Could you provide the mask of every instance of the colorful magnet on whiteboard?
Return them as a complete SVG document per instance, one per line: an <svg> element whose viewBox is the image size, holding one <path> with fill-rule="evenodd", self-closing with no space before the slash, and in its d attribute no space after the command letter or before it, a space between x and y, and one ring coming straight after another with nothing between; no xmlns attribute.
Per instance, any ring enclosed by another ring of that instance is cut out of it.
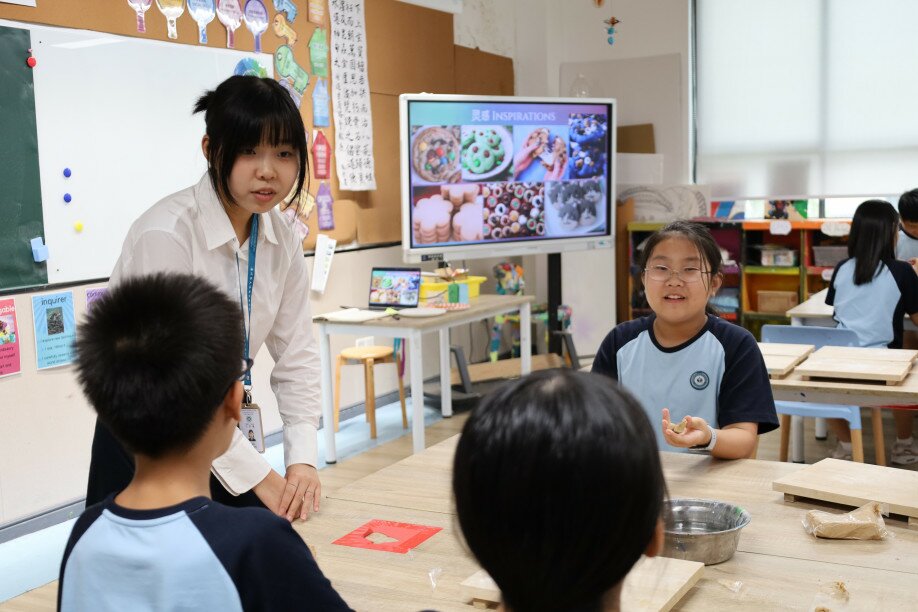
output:
<svg viewBox="0 0 918 612"><path fill-rule="evenodd" d="M279 77L287 77L291 79L293 88L302 95L308 85L309 79L309 74L298 64L294 58L294 51L287 45L280 45L275 53L275 66Z"/></svg>
<svg viewBox="0 0 918 612"><path fill-rule="evenodd" d="M82 232L84 228L84 224L80 221L78 221L74 223L74 228L76 232Z"/></svg>
<svg viewBox="0 0 918 612"><path fill-rule="evenodd" d="M65 168L63 171L63 173L64 177L69 178L72 174L72 172L70 168Z"/></svg>
<svg viewBox="0 0 918 612"><path fill-rule="evenodd" d="M291 24L295 21L298 11L297 6L290 0L273 0L273 4L278 12L283 12L287 14L287 19Z"/></svg>
<svg viewBox="0 0 918 612"><path fill-rule="evenodd" d="M240 8L238 0L216 0L216 11L218 19L226 28L227 32L227 48L234 48L234 32L241 25L243 17L242 9Z"/></svg>
<svg viewBox="0 0 918 612"><path fill-rule="evenodd" d="M63 197L63 200L66 202L64 203L69 203L72 201L72 197L70 193L65 193Z"/></svg>
<svg viewBox="0 0 918 612"><path fill-rule="evenodd" d="M37 237L30 240L30 243L34 261L38 263L46 261L48 257L48 250L47 246L43 244L43 237Z"/></svg>
<svg viewBox="0 0 918 612"><path fill-rule="evenodd" d="M251 32L255 40L254 52L261 53L261 35L266 31L268 24L268 13L266 8L261 0L248 0L245 6L244 15L244 19L246 26Z"/></svg>
<svg viewBox="0 0 918 612"><path fill-rule="evenodd" d="M189 14L197 24L199 29L199 44L207 44L208 42L206 30L207 26L215 17L215 0L187 0Z"/></svg>
<svg viewBox="0 0 918 612"><path fill-rule="evenodd" d="M33 68L37 65L37 61L34 57L30 56L26 61L28 67Z"/></svg>
<svg viewBox="0 0 918 612"><path fill-rule="evenodd" d="M185 9L184 4L184 0L156 0L157 6L161 13L166 17L167 23L167 31L169 39L177 39L177 19L183 14Z"/></svg>

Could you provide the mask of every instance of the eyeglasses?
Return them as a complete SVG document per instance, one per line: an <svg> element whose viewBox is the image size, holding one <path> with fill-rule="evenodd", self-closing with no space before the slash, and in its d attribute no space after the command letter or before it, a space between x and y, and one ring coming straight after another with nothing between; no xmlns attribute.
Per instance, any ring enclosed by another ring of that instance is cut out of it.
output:
<svg viewBox="0 0 918 612"><path fill-rule="evenodd" d="M700 281L704 274L710 274L710 272L704 271L696 267L687 267L681 270L672 269L664 265L656 265L643 269L648 279L659 282L664 282L668 281L674 276L686 283L692 283Z"/></svg>
<svg viewBox="0 0 918 612"><path fill-rule="evenodd" d="M254 364L254 358L243 358L241 361L241 373L238 378L240 381L244 379L246 375L250 372Z"/></svg>

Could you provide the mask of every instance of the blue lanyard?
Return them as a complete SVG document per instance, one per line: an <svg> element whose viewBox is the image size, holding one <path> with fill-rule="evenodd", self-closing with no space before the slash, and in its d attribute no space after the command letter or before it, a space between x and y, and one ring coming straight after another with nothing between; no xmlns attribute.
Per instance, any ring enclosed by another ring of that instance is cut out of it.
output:
<svg viewBox="0 0 918 612"><path fill-rule="evenodd" d="M252 307L252 296L254 283L256 255L258 236L259 214L253 214L249 243L247 290L248 322L245 326L244 335L244 358L248 361L250 350L251 317ZM247 371L243 380L245 389L248 394L252 386L251 379L251 372ZM239 280L240 307L244 312L241 281L241 277ZM240 277L238 253L236 254L237 272L237 278Z"/></svg>

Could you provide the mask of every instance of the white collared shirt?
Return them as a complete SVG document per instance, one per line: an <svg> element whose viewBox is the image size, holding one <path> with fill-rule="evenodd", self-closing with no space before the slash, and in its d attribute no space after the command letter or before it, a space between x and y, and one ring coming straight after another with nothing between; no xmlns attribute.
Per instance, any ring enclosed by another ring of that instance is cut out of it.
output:
<svg viewBox="0 0 918 612"><path fill-rule="evenodd" d="M270 378L283 424L285 464L317 464L317 430L320 414L320 369L310 313L307 269L301 243L294 236L284 216L276 209L261 215L252 303L250 338L250 355L255 355L264 343L276 363ZM240 245L230 221L206 173L197 184L164 198L145 212L133 223L124 242L122 252L110 278L110 286L115 287L122 278L162 272L192 273L206 278L237 302L240 297L240 279L244 291L248 268L248 240ZM231 494L238 495L251 489L269 474L271 467L237 428L229 450L213 462L213 472Z"/></svg>

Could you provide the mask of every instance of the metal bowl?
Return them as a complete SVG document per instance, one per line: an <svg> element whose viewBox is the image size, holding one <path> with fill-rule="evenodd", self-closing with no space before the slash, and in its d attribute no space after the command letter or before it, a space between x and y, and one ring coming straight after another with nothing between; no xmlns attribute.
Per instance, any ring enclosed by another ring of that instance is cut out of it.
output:
<svg viewBox="0 0 918 612"><path fill-rule="evenodd" d="M737 547L741 529L750 523L751 517L742 507L710 499L666 499L664 508L665 538L661 556L702 562L706 565L718 564L731 558Z"/></svg>

